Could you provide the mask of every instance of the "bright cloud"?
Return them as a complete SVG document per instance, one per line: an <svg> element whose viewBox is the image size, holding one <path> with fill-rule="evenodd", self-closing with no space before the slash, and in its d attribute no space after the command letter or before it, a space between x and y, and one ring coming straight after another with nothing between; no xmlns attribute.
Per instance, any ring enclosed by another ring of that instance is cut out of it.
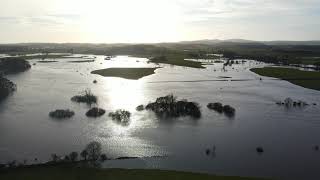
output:
<svg viewBox="0 0 320 180"><path fill-rule="evenodd" d="M103 42L107 43L122 42L155 42L221 38L219 39L240 38L259 40L275 40L279 39L294 40L320 39L320 34L317 30L320 26L320 0L314 0L134 0L20 0L1 0L0 13L0 43L23 42Z"/></svg>

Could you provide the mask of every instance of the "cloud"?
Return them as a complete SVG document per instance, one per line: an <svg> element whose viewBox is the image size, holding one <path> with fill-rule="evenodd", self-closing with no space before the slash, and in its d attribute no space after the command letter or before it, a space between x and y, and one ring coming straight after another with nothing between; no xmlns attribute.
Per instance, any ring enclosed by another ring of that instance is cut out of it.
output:
<svg viewBox="0 0 320 180"><path fill-rule="evenodd" d="M317 31L320 27L320 0L134 0L67 0L1 0L0 13L0 25L2 29L0 32L0 38L12 40L6 34L10 34L14 35L14 30L22 28L26 35L21 34L21 37L30 37L31 34L38 38L38 31L42 30L43 38L47 34L56 33L62 36L64 32L69 32L63 36L67 39L78 31L79 38L84 37L103 41L112 39L115 43L118 39L126 41L142 39L156 39L154 38L169 40L184 40L204 38L222 38L273 39L301 39L305 38L312 39L320 39L320 35ZM180 39L181 36L186 39Z"/></svg>
<svg viewBox="0 0 320 180"><path fill-rule="evenodd" d="M201 21L206 20L210 20L213 18L233 18L237 19L249 17L250 18L256 16L268 16L273 17L276 13L283 16L302 15L308 15L312 12L320 12L320 1L316 0L222 0L200 1L199 6L195 5L193 0L187 0L182 6L184 15L186 20L193 21L197 19Z"/></svg>
<svg viewBox="0 0 320 180"><path fill-rule="evenodd" d="M83 18L78 14L46 14L42 15L38 15L20 16L0 16L0 24L4 24L11 25L9 24L20 25L33 25L52 26L56 26L68 24L74 24L79 23L79 21Z"/></svg>

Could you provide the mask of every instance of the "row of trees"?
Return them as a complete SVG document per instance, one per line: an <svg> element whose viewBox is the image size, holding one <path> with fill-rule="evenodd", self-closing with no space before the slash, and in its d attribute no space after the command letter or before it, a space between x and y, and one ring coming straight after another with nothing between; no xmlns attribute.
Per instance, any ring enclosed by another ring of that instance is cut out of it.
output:
<svg viewBox="0 0 320 180"><path fill-rule="evenodd" d="M107 156L104 154L102 154L101 149L102 151L101 144L98 142L95 141L91 142L87 145L86 145L85 149L80 152L80 155L81 159L79 159L79 153L77 152L71 152L70 154L63 157L59 156L56 154L52 154L51 157L51 162L58 162L65 161L70 162L75 162L79 160L90 161L95 161L99 160L103 161L107 160Z"/></svg>
<svg viewBox="0 0 320 180"><path fill-rule="evenodd" d="M62 163L66 163L82 161L88 162L86 161L94 162L94 165L98 165L96 163L99 161L104 161L108 159L107 155L102 153L102 148L100 143L95 141L93 141L86 145L85 149L80 152L80 155L79 153L74 151L69 154L64 156L60 156L56 154L51 154L51 160L47 163L49 164ZM4 164L0 164L0 169L5 168L11 168L23 166L27 166L27 160L24 160L24 161L20 163L15 160L14 160ZM38 158L34 158L34 163L38 162Z"/></svg>

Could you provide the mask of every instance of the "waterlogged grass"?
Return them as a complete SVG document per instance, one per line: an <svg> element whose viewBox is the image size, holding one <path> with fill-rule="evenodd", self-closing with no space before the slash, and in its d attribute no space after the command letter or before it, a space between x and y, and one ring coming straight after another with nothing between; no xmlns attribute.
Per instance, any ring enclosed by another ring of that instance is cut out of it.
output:
<svg viewBox="0 0 320 180"><path fill-rule="evenodd" d="M154 74L157 68L109 68L105 69L97 70L91 72L92 74L96 74L107 77L118 77L128 79L132 79L136 80L141 78L147 76Z"/></svg>
<svg viewBox="0 0 320 180"><path fill-rule="evenodd" d="M152 58L150 58L150 62L157 63L169 64L179 66L189 67L194 68L205 68L201 62L198 62L185 60L186 58L190 58L190 57L184 54L180 54L176 53L178 54L167 54L163 56L159 56Z"/></svg>
<svg viewBox="0 0 320 180"><path fill-rule="evenodd" d="M320 72L310 71L303 71L296 69L287 68L273 67L267 67L263 68L254 68L250 70L262 76L265 76L277 78L288 81L296 85L298 85L307 88L316 90L320 90Z"/></svg>
<svg viewBox="0 0 320 180"><path fill-rule="evenodd" d="M258 180L258 178L232 177L222 176L217 176L204 174L181 172L172 171L156 170L120 169L97 169L93 168L77 167L73 165L53 165L51 166L39 166L20 168L10 169L4 170L0 170L0 179L3 180L23 179L24 180L73 180L103 180L108 179L113 180L145 180L149 179L156 180L164 180L162 179L171 180L231 180Z"/></svg>

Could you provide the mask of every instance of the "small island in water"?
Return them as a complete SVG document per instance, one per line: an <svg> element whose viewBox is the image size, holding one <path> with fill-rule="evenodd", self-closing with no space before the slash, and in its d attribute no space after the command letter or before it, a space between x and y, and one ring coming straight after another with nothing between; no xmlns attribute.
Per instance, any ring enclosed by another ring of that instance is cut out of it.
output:
<svg viewBox="0 0 320 180"><path fill-rule="evenodd" d="M157 68L109 68L105 69L97 70L90 72L93 74L97 74L106 77L118 77L126 79L131 79L135 80L154 74Z"/></svg>

